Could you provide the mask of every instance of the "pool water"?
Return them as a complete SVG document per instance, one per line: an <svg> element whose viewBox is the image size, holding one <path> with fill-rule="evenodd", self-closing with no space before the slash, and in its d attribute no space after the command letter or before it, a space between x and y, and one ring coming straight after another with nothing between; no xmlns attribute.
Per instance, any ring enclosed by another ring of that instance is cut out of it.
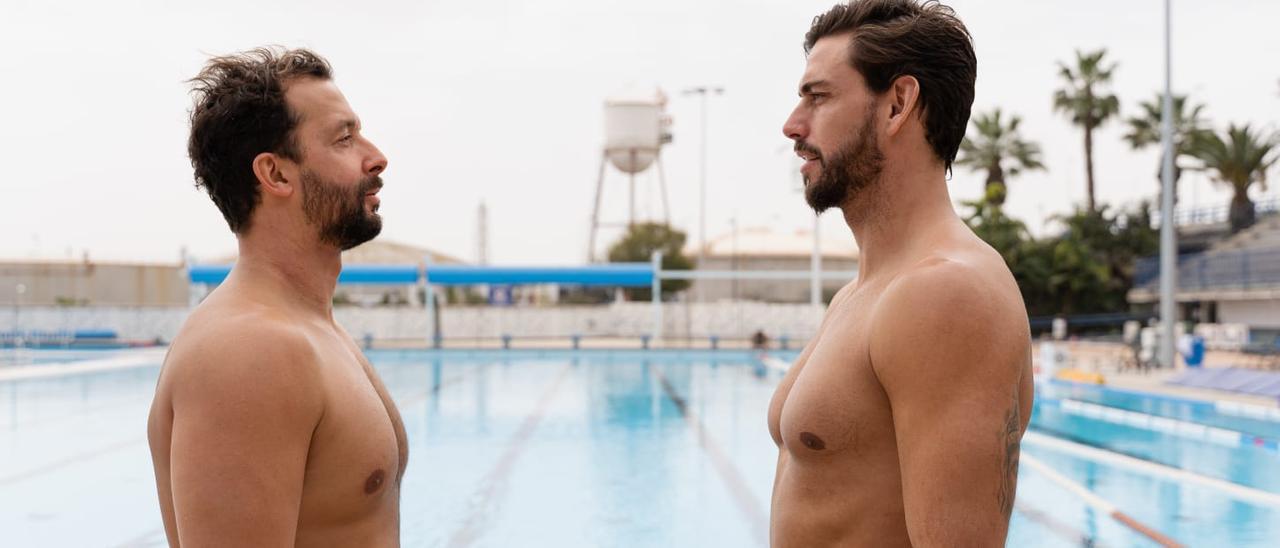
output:
<svg viewBox="0 0 1280 548"><path fill-rule="evenodd" d="M402 488L402 538L404 546L542 546L575 547L766 546L770 494L777 453L766 427L767 406L779 377L746 352L478 352L374 351L369 354L400 407L410 444L410 460ZM0 383L0 546L162 546L164 541L144 429L159 364L127 369ZM1063 412L1060 393L1039 402L1024 451L1101 496L1140 521L1191 546L1273 546L1280 537L1280 503L1246 499L1231 491L1092 458L1060 438L1177 467L1264 493L1280 493L1280 457L1264 448L1230 447ZM1089 508L1074 495L1024 465L1008 542L1010 546L1155 546L1150 541Z"/></svg>

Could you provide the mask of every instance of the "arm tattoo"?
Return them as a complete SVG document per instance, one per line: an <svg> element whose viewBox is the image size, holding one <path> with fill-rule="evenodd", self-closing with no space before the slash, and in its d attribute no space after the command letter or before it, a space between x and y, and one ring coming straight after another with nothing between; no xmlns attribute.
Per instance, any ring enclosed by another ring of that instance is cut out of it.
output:
<svg viewBox="0 0 1280 548"><path fill-rule="evenodd" d="M1019 385L1015 384L1012 400L1001 429L999 441L1004 450L1001 473L1001 483L998 495L998 502L1003 515L1007 521L1010 517L1014 503L1020 450L1021 428Z"/></svg>

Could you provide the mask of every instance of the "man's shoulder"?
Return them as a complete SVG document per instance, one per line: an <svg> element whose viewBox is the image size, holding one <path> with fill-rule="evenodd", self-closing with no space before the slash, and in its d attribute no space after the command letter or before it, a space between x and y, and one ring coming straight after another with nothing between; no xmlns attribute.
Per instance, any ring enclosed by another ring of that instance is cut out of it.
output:
<svg viewBox="0 0 1280 548"><path fill-rule="evenodd" d="M1020 321L1025 321L1025 311L1017 285L1002 257L985 243L974 236L944 247L939 247L904 270L888 284L881 300L891 304L884 308L891 312L907 310L918 317L948 316L960 312L969 315L986 315L984 319L995 320L1005 316L1023 316Z"/></svg>
<svg viewBox="0 0 1280 548"><path fill-rule="evenodd" d="M1016 285L1003 280L1001 273L984 258L973 260L936 255L919 262L889 283L875 308L872 339L873 360L896 362L904 360L925 364L945 361L960 369L998 367L1004 362L1017 361L1024 352L1029 335L1027 317Z"/></svg>
<svg viewBox="0 0 1280 548"><path fill-rule="evenodd" d="M286 317L272 310L251 309L247 310L202 310L194 312L173 342L165 359L163 381L176 393L200 393L214 395L223 390L241 391L251 384L271 390L297 391L312 388L317 355L312 342L306 333Z"/></svg>

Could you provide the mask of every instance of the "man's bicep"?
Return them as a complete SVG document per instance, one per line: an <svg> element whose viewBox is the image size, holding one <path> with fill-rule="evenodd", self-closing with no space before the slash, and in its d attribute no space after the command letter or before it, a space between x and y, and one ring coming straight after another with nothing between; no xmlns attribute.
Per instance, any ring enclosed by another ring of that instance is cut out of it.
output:
<svg viewBox="0 0 1280 548"><path fill-rule="evenodd" d="M911 537L918 546L965 545L971 541L978 545L1003 543L1015 493L1021 426L1020 407L1012 388L1003 394L978 388L975 392L948 396L903 390L891 397L903 485L904 508Z"/></svg>
<svg viewBox="0 0 1280 548"><path fill-rule="evenodd" d="M915 545L982 545L1003 543L1014 495L1018 450L1023 421L1019 399L1025 343L981 285L971 282L971 278L954 275L942 280L927 279L889 294L889 305L872 339L872 363L891 404L903 486L903 498L909 532Z"/></svg>
<svg viewBox="0 0 1280 548"><path fill-rule="evenodd" d="M320 404L305 382L298 383L277 372L260 373L265 368L228 365L188 378L175 398L170 454L170 474L175 516L181 544L185 547L211 545L293 545L310 441L319 416Z"/></svg>

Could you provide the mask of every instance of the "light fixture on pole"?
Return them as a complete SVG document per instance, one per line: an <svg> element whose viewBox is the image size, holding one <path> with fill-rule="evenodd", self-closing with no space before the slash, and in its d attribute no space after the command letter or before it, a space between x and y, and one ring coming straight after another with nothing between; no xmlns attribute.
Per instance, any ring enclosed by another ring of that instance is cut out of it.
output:
<svg viewBox="0 0 1280 548"><path fill-rule="evenodd" d="M686 96L696 95L700 97L700 116L701 120L700 159L699 204L699 232L698 263L700 268L704 265L706 242L706 194L707 164L706 160L707 152L707 95L722 95L725 88L718 86L695 86L683 90L682 94Z"/></svg>

